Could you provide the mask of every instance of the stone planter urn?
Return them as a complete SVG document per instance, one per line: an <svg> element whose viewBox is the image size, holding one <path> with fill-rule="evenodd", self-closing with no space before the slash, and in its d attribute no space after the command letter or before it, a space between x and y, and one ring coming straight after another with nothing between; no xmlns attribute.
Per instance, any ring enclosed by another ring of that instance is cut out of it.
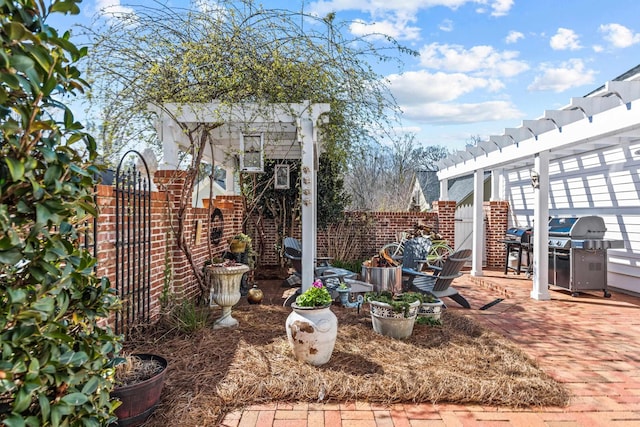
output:
<svg viewBox="0 0 640 427"><path fill-rule="evenodd" d="M236 264L234 265L224 266L210 265L206 267L207 277L211 291L211 298L213 302L222 308L222 315L214 323L214 329L237 326L238 322L231 314L232 307L239 302L241 295L240 288L243 274L250 270L246 264Z"/></svg>
<svg viewBox="0 0 640 427"><path fill-rule="evenodd" d="M336 342L338 325L337 318L331 310L329 305L321 307L302 307L294 303L291 306L293 310L288 317L286 321L286 330L289 343L297 360L303 361L312 365L319 366L328 362L332 354Z"/></svg>

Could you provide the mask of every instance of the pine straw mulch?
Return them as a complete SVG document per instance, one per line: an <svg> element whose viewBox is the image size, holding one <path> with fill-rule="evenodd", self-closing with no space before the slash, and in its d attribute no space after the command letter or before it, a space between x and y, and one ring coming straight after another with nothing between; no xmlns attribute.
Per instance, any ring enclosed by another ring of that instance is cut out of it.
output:
<svg viewBox="0 0 640 427"><path fill-rule="evenodd" d="M232 314L240 323L236 328L215 330L209 326L189 335L177 331L162 322L150 329L140 330L128 338L127 351L162 354L169 364L161 401L147 426L181 425L186 426L218 425L227 412L250 404L279 401L334 402L361 401L386 404L406 402L443 402L517 407L538 406L565 406L570 396L566 389L539 369L532 360L507 340L497 334L482 328L465 315L445 311L442 316L443 326L415 325L412 336L406 340L395 340L373 332L367 308L357 311L334 305L332 310L338 318L339 326L338 338L330 361L319 368L297 361L290 350L284 325L290 309L267 305L234 307ZM213 309L210 324L219 314L219 310Z"/></svg>

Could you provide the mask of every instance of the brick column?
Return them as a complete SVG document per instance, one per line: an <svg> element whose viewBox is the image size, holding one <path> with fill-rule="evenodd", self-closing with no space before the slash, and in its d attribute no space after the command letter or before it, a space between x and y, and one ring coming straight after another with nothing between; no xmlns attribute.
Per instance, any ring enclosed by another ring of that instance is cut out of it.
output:
<svg viewBox="0 0 640 427"><path fill-rule="evenodd" d="M509 203L506 201L490 201L484 202L483 207L486 217L485 244L487 267L494 268L504 268L505 252L504 244L498 241L504 239L507 230L508 222Z"/></svg>
<svg viewBox="0 0 640 427"><path fill-rule="evenodd" d="M433 209L438 213L438 231L442 236L443 238L447 240L450 246L453 246L455 241L455 221L456 201L442 201L438 200L433 202Z"/></svg>

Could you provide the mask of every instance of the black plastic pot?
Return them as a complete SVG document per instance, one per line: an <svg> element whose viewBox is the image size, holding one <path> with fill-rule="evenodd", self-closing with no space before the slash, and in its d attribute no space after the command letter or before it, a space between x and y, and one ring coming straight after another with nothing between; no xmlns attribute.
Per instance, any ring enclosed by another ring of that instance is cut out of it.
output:
<svg viewBox="0 0 640 427"><path fill-rule="evenodd" d="M117 427L135 427L143 424L155 409L160 397L167 368L167 360L160 356L149 354L134 354L143 360L156 360L163 366L162 370L152 377L144 381L134 384L125 386L117 387L111 393L111 398L118 398L123 403L114 411L118 418Z"/></svg>

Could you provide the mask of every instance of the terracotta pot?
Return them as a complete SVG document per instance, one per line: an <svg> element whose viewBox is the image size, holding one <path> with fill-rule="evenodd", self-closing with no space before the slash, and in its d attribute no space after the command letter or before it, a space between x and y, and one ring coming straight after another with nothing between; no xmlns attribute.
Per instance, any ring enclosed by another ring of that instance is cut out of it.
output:
<svg viewBox="0 0 640 427"><path fill-rule="evenodd" d="M202 204L204 209L208 209L210 204L210 199L206 198L207 199L202 199Z"/></svg>
<svg viewBox="0 0 640 427"><path fill-rule="evenodd" d="M294 303L291 306L293 310L288 317L286 321L286 330L289 343L297 360L303 361L312 365L319 366L328 362L332 354L336 342L338 325L337 318L334 313L330 310L330 305L323 307L300 307Z"/></svg>
<svg viewBox="0 0 640 427"><path fill-rule="evenodd" d="M143 360L156 360L163 366L162 370L147 380L134 384L117 387L111 392L111 398L118 398L123 403L114 411L118 418L117 427L132 427L142 425L153 412L160 398L161 393L168 363L163 357L150 354L134 354Z"/></svg>
<svg viewBox="0 0 640 427"><path fill-rule="evenodd" d="M231 210L234 208L234 204L231 200L221 199L216 198L215 200L214 198L214 207L218 208L222 210Z"/></svg>

